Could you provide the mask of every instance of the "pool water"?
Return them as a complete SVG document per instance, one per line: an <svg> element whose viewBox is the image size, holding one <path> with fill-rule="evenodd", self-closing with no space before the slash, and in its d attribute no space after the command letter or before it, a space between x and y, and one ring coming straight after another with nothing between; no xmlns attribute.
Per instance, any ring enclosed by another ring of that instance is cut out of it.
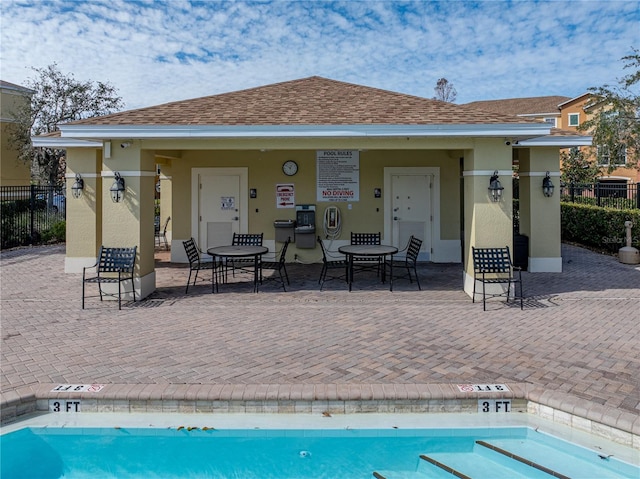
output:
<svg viewBox="0 0 640 479"><path fill-rule="evenodd" d="M523 458L566 477L595 479L640 477L640 468L617 460L602 451L590 450L526 427L453 429L429 429L227 430L191 428L69 428L29 427L0 436L1 465L0 476L4 479L40 479L129 478L133 479L178 478L306 479L311 478L369 479L375 477L389 479L426 478L455 478L435 462L472 478L550 478L549 474L486 447L485 443Z"/></svg>

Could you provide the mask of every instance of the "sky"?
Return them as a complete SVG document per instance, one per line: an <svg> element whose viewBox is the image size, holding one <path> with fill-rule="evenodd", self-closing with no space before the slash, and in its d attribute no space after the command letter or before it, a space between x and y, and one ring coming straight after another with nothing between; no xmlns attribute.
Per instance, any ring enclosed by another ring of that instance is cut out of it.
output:
<svg viewBox="0 0 640 479"><path fill-rule="evenodd" d="M0 0L0 80L23 85L38 75L32 70L56 63L60 71L81 81L106 82L115 87L127 110L314 76L319 76L429 98L433 97L437 80L444 77L457 89L456 103L507 98L559 95L577 97L592 87L615 84L626 72L621 58L640 48L640 0L456 1L393 1L359 0L336 1L100 0Z"/></svg>

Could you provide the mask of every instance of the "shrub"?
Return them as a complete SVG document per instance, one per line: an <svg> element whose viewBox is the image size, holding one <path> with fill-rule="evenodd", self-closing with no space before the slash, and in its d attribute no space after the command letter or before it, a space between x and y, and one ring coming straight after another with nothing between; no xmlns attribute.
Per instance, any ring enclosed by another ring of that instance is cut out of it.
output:
<svg viewBox="0 0 640 479"><path fill-rule="evenodd" d="M66 221L59 221L55 223L50 228L42 232L42 236L41 240L44 242L64 242L66 239Z"/></svg>
<svg viewBox="0 0 640 479"><path fill-rule="evenodd" d="M562 202L561 207L561 225L563 241L568 241L616 254L620 247L626 246L626 230L624 226L625 221L632 221L634 225L632 232L632 246L640 247L640 210L636 209L630 210L623 210Z"/></svg>

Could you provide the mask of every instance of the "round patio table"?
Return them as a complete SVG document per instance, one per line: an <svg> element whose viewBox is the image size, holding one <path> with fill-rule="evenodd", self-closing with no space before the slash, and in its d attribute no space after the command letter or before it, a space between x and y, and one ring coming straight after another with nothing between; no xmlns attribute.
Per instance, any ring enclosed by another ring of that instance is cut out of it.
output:
<svg viewBox="0 0 640 479"><path fill-rule="evenodd" d="M207 253L212 256L215 263L216 257L223 258L254 258L254 292L258 292L259 284L259 262L262 255L268 252L268 248L263 246L251 245L224 245L207 249ZM217 290L217 280L214 269L213 276L214 288Z"/></svg>
<svg viewBox="0 0 640 479"><path fill-rule="evenodd" d="M393 254L398 253L398 248L391 245L346 245L338 248L338 251L346 255L347 263L348 276L347 280L349 285L349 291L352 291L354 257L382 257L382 282L385 283L386 269L386 256L390 256L390 277L389 281L390 285L390 291L393 291Z"/></svg>

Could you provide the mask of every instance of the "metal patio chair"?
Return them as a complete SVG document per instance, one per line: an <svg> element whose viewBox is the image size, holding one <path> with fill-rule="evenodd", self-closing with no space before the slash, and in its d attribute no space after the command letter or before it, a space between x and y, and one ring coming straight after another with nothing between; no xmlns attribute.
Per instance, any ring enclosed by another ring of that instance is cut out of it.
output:
<svg viewBox="0 0 640 479"><path fill-rule="evenodd" d="M209 278L201 277L201 281L212 281L212 290L217 287L218 282L214 280L214 275L218 273L217 269L222 266L214 260L210 261L203 261L202 254L197 245L193 237L188 240L182 242L189 261L189 276L185 292L187 295L191 280L192 273L194 275L193 280L193 286L195 286L198 278L198 273L201 271L210 271L211 275Z"/></svg>
<svg viewBox="0 0 640 479"><path fill-rule="evenodd" d="M227 258L225 262L225 281L226 279L227 271L230 267L232 271L232 276L235 277L235 269L253 274L254 260L250 259ZM232 245L240 245L263 246L263 233L233 233Z"/></svg>
<svg viewBox="0 0 640 479"><path fill-rule="evenodd" d="M166 234L167 230L171 218L172 217L168 216L165 221L163 226L161 229L159 224L156 225L155 234L155 244L160 247L163 241L164 242L166 251L169 249L168 242Z"/></svg>
<svg viewBox="0 0 640 479"><path fill-rule="evenodd" d="M134 272L137 247L127 248L121 248L101 246L96 263L92 266L83 268L82 299L82 310L85 306L85 285L88 283L98 284L100 300L102 301L104 296L118 297L118 307L121 311L122 287L122 283L126 281L131 281L131 291L133 294L133 301L136 302L136 297L134 279ZM103 288L102 284L117 284L118 288L118 293L106 293ZM96 276L87 277L87 271L95 268Z"/></svg>
<svg viewBox="0 0 640 479"><path fill-rule="evenodd" d="M265 281L278 281L282 286L284 291L286 292L285 279L288 286L290 284L286 267L286 253L291 240L289 236L284 244L280 252L279 259L276 261L261 261L259 266L260 270L260 281L261 285ZM263 270L270 270L278 273L278 275L273 274L272 276L265 278L263 276Z"/></svg>
<svg viewBox="0 0 640 479"><path fill-rule="evenodd" d="M476 285L479 281L482 285L483 308L486 312L486 298L491 297L506 296L508 303L511 293L511 285L514 284L514 299L519 299L521 310L523 309L523 292L522 285L521 268L513 265L510 255L509 246L502 248L478 248L472 247L472 251L474 268L474 282L472 302L475 302L476 292ZM507 285L507 290L497 293L486 293L486 285L496 285L497 288L501 285ZM518 283L520 287L520 295L517 294L517 287Z"/></svg>
<svg viewBox="0 0 640 479"><path fill-rule="evenodd" d="M399 252L406 251L404 259L394 260L393 265L394 271L401 271L403 274L394 275L394 279L408 279L410 283L413 283L412 270L419 290L421 290L417 269L417 263L418 257L422 243L422 240L412 235L409 239L406 248ZM406 269L406 273L402 272Z"/></svg>
<svg viewBox="0 0 640 479"><path fill-rule="evenodd" d="M323 264L318 282L320 285L320 290L322 290L325 281L335 279L341 279L346 281L346 275L348 264L346 260L338 260L328 259L327 251L324 245L324 243L320 236L316 237L321 249L323 258ZM329 271L339 270L342 273L337 275L332 274L328 276Z"/></svg>
<svg viewBox="0 0 640 479"><path fill-rule="evenodd" d="M354 266L358 271L369 270L376 271L376 275L380 275L380 271L382 263L382 257L362 257L354 256L353 260ZM381 233L353 233L352 231L350 241L352 245L381 245Z"/></svg>

